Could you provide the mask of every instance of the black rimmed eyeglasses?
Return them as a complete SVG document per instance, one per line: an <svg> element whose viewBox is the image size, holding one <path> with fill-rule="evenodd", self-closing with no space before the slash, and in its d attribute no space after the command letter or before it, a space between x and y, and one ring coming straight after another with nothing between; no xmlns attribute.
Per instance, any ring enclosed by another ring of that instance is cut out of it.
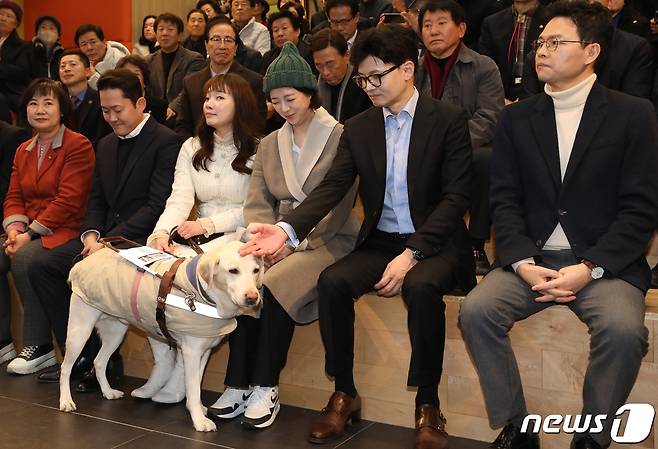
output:
<svg viewBox="0 0 658 449"><path fill-rule="evenodd" d="M356 75L352 78L355 82L360 88L365 89L369 83L376 88L380 87L382 83L382 78L396 69L400 67L401 63L388 69L383 72L369 75Z"/></svg>
<svg viewBox="0 0 658 449"><path fill-rule="evenodd" d="M535 40L532 44L532 48L537 51L544 45L546 45L546 50L551 52L556 51L560 44L567 43L578 43L582 45L587 45L592 43L591 41L577 40L565 40L557 38L550 38L545 40L543 39L539 39Z"/></svg>

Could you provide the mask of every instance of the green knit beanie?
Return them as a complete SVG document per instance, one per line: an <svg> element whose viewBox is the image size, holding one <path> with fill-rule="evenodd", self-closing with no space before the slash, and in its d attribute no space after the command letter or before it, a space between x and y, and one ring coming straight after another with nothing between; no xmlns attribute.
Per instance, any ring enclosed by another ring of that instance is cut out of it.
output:
<svg viewBox="0 0 658 449"><path fill-rule="evenodd" d="M302 88L317 91L317 81L309 65L301 56L296 46L291 42L286 42L283 47L280 54L268 67L263 80L263 91L267 94L274 89L283 87L298 88Z"/></svg>

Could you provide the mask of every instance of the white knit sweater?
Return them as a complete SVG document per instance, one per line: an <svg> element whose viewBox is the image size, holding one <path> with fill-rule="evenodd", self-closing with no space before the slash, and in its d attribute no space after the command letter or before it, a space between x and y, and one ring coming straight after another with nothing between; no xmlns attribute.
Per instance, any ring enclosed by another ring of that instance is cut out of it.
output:
<svg viewBox="0 0 658 449"><path fill-rule="evenodd" d="M198 217L207 234L215 232L232 232L244 224L243 205L247 192L250 176L236 171L230 166L238 151L231 136L221 139L216 136L212 160L207 162L208 171L194 169L192 162L194 155L200 148L200 143L197 137L189 138L182 146L176 164L172 193L168 199L165 208L156 225L153 233L148 240L148 245L158 236L168 235L170 230L187 220L193 207L197 202ZM247 164L250 167L253 163L253 156Z"/></svg>

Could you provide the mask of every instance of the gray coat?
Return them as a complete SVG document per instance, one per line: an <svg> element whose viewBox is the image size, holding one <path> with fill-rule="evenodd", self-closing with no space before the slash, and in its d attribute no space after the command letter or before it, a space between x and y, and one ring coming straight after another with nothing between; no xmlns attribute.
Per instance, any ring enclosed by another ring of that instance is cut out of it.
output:
<svg viewBox="0 0 658 449"><path fill-rule="evenodd" d="M246 223L261 223L274 224L283 218L293 209L320 183L331 166L336 153L343 127L325 110L319 107L309 127L306 140L297 164L292 164L292 142L290 125L286 124L279 130L272 132L261 141L257 152L243 213ZM269 268L263 278L263 282L295 322L308 323L318 318L316 285L319 274L327 267L343 257L353 250L360 225L352 209L356 191L356 184L342 200L311 232L296 252Z"/></svg>
<svg viewBox="0 0 658 449"><path fill-rule="evenodd" d="M164 68L162 54L162 50L158 50L147 58L147 62L150 70L150 76L148 84L152 94L157 97L168 101L168 107L175 111L179 110L178 105L183 88L183 79L189 74L201 70L207 66L205 59L198 53L187 49L180 45L177 50L168 75L166 80L164 76Z"/></svg>
<svg viewBox="0 0 658 449"><path fill-rule="evenodd" d="M462 43L457 59L451 70L441 99L465 109L469 118L468 123L472 146L474 149L482 147L491 147L499 115L504 106L504 90L499 70L493 60L472 50ZM415 75L415 83L419 91L428 95L432 96L431 81L429 72L425 66L425 61L422 56Z"/></svg>

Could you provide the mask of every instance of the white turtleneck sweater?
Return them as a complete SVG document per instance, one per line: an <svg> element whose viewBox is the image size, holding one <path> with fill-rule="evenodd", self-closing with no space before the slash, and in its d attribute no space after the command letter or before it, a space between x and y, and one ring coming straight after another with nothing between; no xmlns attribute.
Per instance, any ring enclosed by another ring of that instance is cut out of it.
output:
<svg viewBox="0 0 658 449"><path fill-rule="evenodd" d="M221 140L216 134L212 160L207 162L208 172L204 169L196 170L192 164L194 155L200 148L199 138L191 137L183 144L177 160L171 194L167 201L165 208L156 225L153 234L148 238L147 245L157 237L168 236L171 229L187 220L196 202L198 213L198 220L208 235L214 233L235 231L238 226L244 226L243 207L250 178L247 174L237 172L230 166L238 151L231 135ZM253 156L247 164L250 167L253 163Z"/></svg>
<svg viewBox="0 0 658 449"><path fill-rule="evenodd" d="M551 97L553 101L556 123L561 177L562 181L565 175L587 98L597 78L595 73L571 88L557 92L553 91L547 83L544 88L545 93ZM554 230L542 249L547 250L571 249L571 246L559 221ZM519 264L527 262L533 263L533 259L525 259L512 265L515 272Z"/></svg>

